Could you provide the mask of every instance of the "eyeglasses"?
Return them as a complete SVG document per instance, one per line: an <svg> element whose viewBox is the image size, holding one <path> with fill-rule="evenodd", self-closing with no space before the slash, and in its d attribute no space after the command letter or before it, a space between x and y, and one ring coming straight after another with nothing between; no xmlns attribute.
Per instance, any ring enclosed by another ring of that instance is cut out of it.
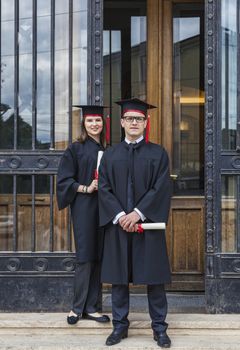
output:
<svg viewBox="0 0 240 350"><path fill-rule="evenodd" d="M122 119L123 119L128 123L132 123L134 120L138 123L143 123L146 119L145 117L137 116L125 116L127 117L122 117Z"/></svg>

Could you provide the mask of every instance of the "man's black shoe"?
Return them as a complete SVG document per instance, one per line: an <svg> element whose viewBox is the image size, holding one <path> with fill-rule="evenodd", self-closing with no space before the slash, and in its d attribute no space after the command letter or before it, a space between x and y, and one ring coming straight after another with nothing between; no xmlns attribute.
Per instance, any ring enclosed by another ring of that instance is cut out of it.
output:
<svg viewBox="0 0 240 350"><path fill-rule="evenodd" d="M111 346L120 343L121 340L128 337L128 329L120 330L115 329L109 336L106 341L106 345Z"/></svg>
<svg viewBox="0 0 240 350"><path fill-rule="evenodd" d="M162 347L163 348L170 348L171 346L171 341L166 332L154 332L154 336L153 337L155 341L157 341L158 346Z"/></svg>
<svg viewBox="0 0 240 350"><path fill-rule="evenodd" d="M84 319L93 320L97 322L104 323L110 322L110 318L106 315L98 316L99 317L88 315L90 314L84 313L83 312L82 318Z"/></svg>
<svg viewBox="0 0 240 350"><path fill-rule="evenodd" d="M79 316L68 316L67 319L68 324L72 325L77 323L81 317Z"/></svg>

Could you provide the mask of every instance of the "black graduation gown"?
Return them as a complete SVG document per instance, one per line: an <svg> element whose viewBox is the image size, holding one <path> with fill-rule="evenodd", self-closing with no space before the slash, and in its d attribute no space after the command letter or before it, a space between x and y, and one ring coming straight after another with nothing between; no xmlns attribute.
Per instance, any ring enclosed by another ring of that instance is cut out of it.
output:
<svg viewBox="0 0 240 350"><path fill-rule="evenodd" d="M89 186L94 178L97 162L98 151L103 149L97 142L89 137L84 143L75 142L66 149L60 162L57 179L57 196L58 206L60 210L70 205L75 242L76 254L77 262L81 263L99 260L101 245L101 236L99 233L98 197L97 191L90 194L80 193L77 190L80 184Z"/></svg>
<svg viewBox="0 0 240 350"><path fill-rule="evenodd" d="M102 262L102 282L114 284L127 284L132 281L135 284L155 284L170 283L171 276L166 244L165 233L163 230L150 230L146 231L142 234L134 233L128 233L121 228L120 225L113 225L112 221L116 215L122 211L127 212L127 189L129 166L129 147L125 141L107 150L102 159L99 171L99 200L100 226L104 226L104 238ZM167 222L170 206L171 186L168 163L168 157L166 152L161 146L151 143L146 143L144 139L137 146L134 152L134 207L138 208L146 217L146 222ZM130 244L131 254L129 254L129 246ZM131 243L128 236L131 235ZM129 267L131 267L131 271L129 274Z"/></svg>

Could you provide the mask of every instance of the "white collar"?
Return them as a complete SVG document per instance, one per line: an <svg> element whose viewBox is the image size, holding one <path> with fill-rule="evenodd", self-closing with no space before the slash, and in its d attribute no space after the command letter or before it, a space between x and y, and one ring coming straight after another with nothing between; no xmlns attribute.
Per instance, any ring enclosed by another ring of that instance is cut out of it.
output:
<svg viewBox="0 0 240 350"><path fill-rule="evenodd" d="M125 136L125 142L128 144L133 143L137 143L141 142L144 138L143 135L141 136L133 142L131 141L129 141Z"/></svg>

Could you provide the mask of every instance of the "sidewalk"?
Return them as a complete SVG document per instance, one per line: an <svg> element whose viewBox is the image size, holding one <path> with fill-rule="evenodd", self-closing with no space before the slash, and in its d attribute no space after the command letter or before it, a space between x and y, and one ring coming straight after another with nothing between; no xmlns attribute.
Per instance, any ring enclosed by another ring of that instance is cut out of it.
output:
<svg viewBox="0 0 240 350"><path fill-rule="evenodd" d="M149 317L147 313L134 313L129 316L131 324L129 332L129 337L113 347L104 346L107 335L111 332L111 324L99 324L95 322L83 320L78 322L76 326L69 326L66 322L66 314L54 313L23 313L16 314L6 313L0 313L0 349L17 350L28 350L32 349L41 350L96 350L107 349L118 350L122 349L137 350L141 350L160 349L153 340ZM239 315L219 315L197 314L172 314L168 315L169 330L168 332L171 338L173 350L240 350L240 319Z"/></svg>

